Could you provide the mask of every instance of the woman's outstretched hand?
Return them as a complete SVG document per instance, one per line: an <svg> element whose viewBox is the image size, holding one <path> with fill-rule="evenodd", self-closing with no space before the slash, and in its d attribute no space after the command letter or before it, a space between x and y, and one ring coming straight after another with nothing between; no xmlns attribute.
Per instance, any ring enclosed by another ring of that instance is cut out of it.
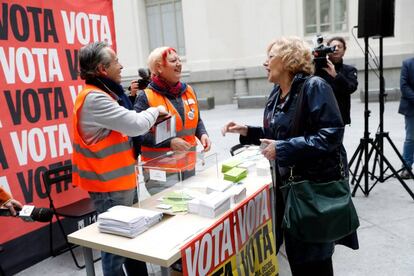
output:
<svg viewBox="0 0 414 276"><path fill-rule="evenodd" d="M247 131L248 129L246 125L242 125L238 124L233 121L229 121L225 126L224 125L221 131L221 132L224 137L226 133L237 133L243 136L245 136L247 135Z"/></svg>

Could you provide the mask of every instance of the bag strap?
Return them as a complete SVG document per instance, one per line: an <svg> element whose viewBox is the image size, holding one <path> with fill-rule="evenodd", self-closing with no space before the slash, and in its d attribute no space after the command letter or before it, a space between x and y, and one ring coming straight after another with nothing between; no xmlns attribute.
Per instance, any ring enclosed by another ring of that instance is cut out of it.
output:
<svg viewBox="0 0 414 276"><path fill-rule="evenodd" d="M309 81L312 77L310 76L306 78L306 79L302 84L298 94L297 97L297 101L296 106L295 115L292 122L292 127L290 131L290 135L293 137L299 136L304 127L303 128L302 114L304 106L304 100L305 96L304 95L304 88L305 86Z"/></svg>
<svg viewBox="0 0 414 276"><path fill-rule="evenodd" d="M295 137L300 136L304 128L303 123L304 125L304 121L302 119L302 115L304 108L305 94L304 89L306 84L311 80L312 76L310 76L306 78L306 79L303 83L297 96L297 100L295 114L290 132L291 137ZM338 159L340 171L340 175L344 178L345 178L345 172L343 163L341 159L340 150L339 148L338 151ZM293 182L295 178L293 174L293 172L294 166L290 166L290 175L288 179L288 182Z"/></svg>

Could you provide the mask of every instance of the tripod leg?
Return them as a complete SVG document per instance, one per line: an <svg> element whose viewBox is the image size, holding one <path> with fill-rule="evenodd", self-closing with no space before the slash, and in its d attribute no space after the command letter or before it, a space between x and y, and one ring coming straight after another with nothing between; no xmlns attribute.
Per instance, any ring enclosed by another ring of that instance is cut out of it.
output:
<svg viewBox="0 0 414 276"><path fill-rule="evenodd" d="M374 178L375 173L376 169L377 162L379 162L378 160L379 156L378 152L375 153L374 162L372 167L371 176L371 180L375 179Z"/></svg>
<svg viewBox="0 0 414 276"><path fill-rule="evenodd" d="M358 175L358 179L354 187L351 195L353 196L351 197L354 197L358 188L360 188L364 195L367 196L368 196L368 195L361 186L360 184L359 184L362 179L363 175L364 177L365 171L366 169L367 171L367 166L365 165L363 165L361 171L362 172Z"/></svg>
<svg viewBox="0 0 414 276"><path fill-rule="evenodd" d="M352 176L350 184L353 185L354 185L356 176L358 175L358 172L360 164L362 157L363 152L362 141L361 142L358 146L354 154L349 163L349 169L350 173ZM354 160L355 162L355 157L358 156L354 171L352 173L351 167Z"/></svg>
<svg viewBox="0 0 414 276"><path fill-rule="evenodd" d="M402 178L398 175L397 171L393 168L391 164L385 156L380 152L382 159L387 165L406 190L413 199L414 199L414 194L407 185ZM379 153L379 149L374 145L373 146ZM400 154L401 158L403 157Z"/></svg>
<svg viewBox="0 0 414 276"><path fill-rule="evenodd" d="M393 142L387 133L386 137L388 142L389 142L395 153L396 153L405 169L410 173L412 179L414 179L414 175L410 168L406 165L404 160L402 156ZM400 170L397 171L397 172L398 173Z"/></svg>
<svg viewBox="0 0 414 276"><path fill-rule="evenodd" d="M360 143L354 153L349 162L349 165L347 166L351 167L355 159L358 154L359 153L360 153L362 146L362 142L363 144L362 138L360 142Z"/></svg>
<svg viewBox="0 0 414 276"><path fill-rule="evenodd" d="M366 197L367 196L369 195L368 178L368 174L370 174L369 169L369 161L374 151L374 149L378 149L374 144L373 140L371 139L366 140L368 141L364 141L365 145L361 146L361 153L357 162L357 166L358 166L362 159L362 154L364 153L366 154L365 163L362 167L361 173L359 176L352 193L352 196L355 196L356 191L358 187L359 187ZM364 181L365 179L364 187L361 187L360 182L361 181L363 176L365 176ZM368 149L369 143L372 146L368 153L365 151Z"/></svg>

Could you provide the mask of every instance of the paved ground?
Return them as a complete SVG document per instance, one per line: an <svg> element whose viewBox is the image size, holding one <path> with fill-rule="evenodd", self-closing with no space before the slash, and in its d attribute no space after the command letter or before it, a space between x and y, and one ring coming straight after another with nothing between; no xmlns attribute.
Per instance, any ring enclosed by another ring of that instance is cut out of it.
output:
<svg viewBox="0 0 414 276"><path fill-rule="evenodd" d="M377 184L366 198L359 189L354 199L361 223L358 233L360 241L360 250L354 251L342 246L337 246L334 256L334 268L336 276L377 275L392 275L405 276L414 275L414 201L400 183L394 177L384 182ZM229 157L229 148L238 142L238 138L234 135L221 136L220 129L224 123L232 119L246 124L261 125L262 109L250 109L238 110L235 105L222 105L208 111L202 111L202 116L213 142L212 151L217 152L218 158L222 160ZM69 255L65 254L54 258L49 258L19 273L20 276L53 275L85 275L85 271L76 269ZM349 158L353 154L360 141L364 131L364 105L357 99L352 99L352 125L347 127L344 142ZM402 149L404 134L404 126L403 117L397 113L398 107L398 102L390 102L385 104L384 125L384 130L389 132L390 137L398 149ZM371 115L369 121L371 133L376 133L378 126L378 103L370 103ZM386 141L384 149L384 153L395 168L400 168L400 160ZM281 276L287 276L291 274L284 256L279 256ZM410 189L414 191L414 182L411 180L406 182ZM100 263L95 264L97 275L101 274ZM160 274L155 266L155 276Z"/></svg>

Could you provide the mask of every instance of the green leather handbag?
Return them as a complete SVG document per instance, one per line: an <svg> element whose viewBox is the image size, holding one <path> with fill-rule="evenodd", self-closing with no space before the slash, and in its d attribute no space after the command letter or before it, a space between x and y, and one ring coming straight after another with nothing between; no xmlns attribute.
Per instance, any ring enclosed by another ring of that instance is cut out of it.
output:
<svg viewBox="0 0 414 276"><path fill-rule="evenodd" d="M296 182L290 181L280 188L285 197L285 210L282 224L282 228L297 239L307 242L333 242L354 232L359 227L359 220L351 198L350 190L347 177L339 180L321 183L304 180Z"/></svg>

